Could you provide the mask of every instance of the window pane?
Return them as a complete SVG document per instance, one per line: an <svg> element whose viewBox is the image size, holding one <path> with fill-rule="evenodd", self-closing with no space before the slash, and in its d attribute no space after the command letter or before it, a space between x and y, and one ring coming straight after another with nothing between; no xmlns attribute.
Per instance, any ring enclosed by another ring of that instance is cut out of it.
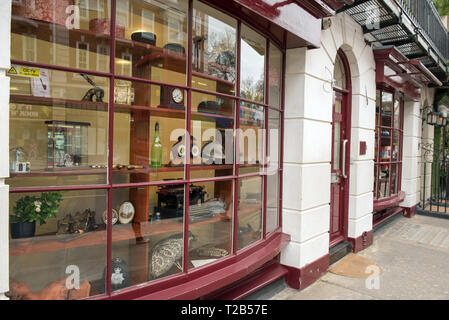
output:
<svg viewBox="0 0 449 320"><path fill-rule="evenodd" d="M269 135L268 140L268 149L267 170L270 171L279 169L280 158L281 138L281 124L280 113L271 109L268 109L268 124L269 128L268 135Z"/></svg>
<svg viewBox="0 0 449 320"><path fill-rule="evenodd" d="M106 72L109 72L110 18L110 1L103 0L93 1L80 0L77 5L72 6L72 1L66 0L52 0L46 1L24 0L22 1L13 1L11 31L11 59L23 60L47 64Z"/></svg>
<svg viewBox="0 0 449 320"><path fill-rule="evenodd" d="M279 174L277 171L276 173L267 175L267 198L266 229L267 234L275 230L279 225L279 192L280 190L279 185L280 183L279 178Z"/></svg>
<svg viewBox="0 0 449 320"><path fill-rule="evenodd" d="M391 195L397 194L398 173L398 165L394 164L392 164L391 167L392 167L391 174L392 174L391 181Z"/></svg>
<svg viewBox="0 0 449 320"><path fill-rule="evenodd" d="M283 59L282 52L272 43L270 43L269 64L269 105L277 107L281 107L282 85L282 57Z"/></svg>
<svg viewBox="0 0 449 320"><path fill-rule="evenodd" d="M109 80L105 78L75 73L43 69L39 69L39 77L25 77L11 76L10 117L10 178L6 182L12 187L49 186L101 184L108 182L106 175L108 138L108 112ZM88 80L96 84L94 88Z"/></svg>
<svg viewBox="0 0 449 320"><path fill-rule="evenodd" d="M187 16L188 1L182 0L171 2L136 0L117 1L117 24L120 31L116 36L116 53L115 64L116 74L130 76L181 85L186 85L186 62L188 14Z"/></svg>
<svg viewBox="0 0 449 320"><path fill-rule="evenodd" d="M185 118L185 91L169 86L163 87L135 81L134 82L120 80L116 82L116 90L115 101L120 103L115 104L114 125L114 156L113 183L123 183L155 181L182 179L184 175ZM170 95L170 103L165 105L164 100L165 95Z"/></svg>
<svg viewBox="0 0 449 320"><path fill-rule="evenodd" d="M236 68L236 35L237 21L230 17L197 1L194 2L193 39L193 75L192 86L196 88L217 92L233 95L235 94Z"/></svg>
<svg viewBox="0 0 449 320"><path fill-rule="evenodd" d="M261 176L239 179L239 190L238 223L238 229L237 248L241 249L253 243L261 238L262 234L262 214L263 192L263 181Z"/></svg>
<svg viewBox="0 0 449 320"><path fill-rule="evenodd" d="M240 108L240 130L239 134L240 164L240 169L239 174L242 174L261 171L262 167L262 163L264 158L265 146L264 119L265 119L263 107L257 105L245 103L242 102Z"/></svg>
<svg viewBox="0 0 449 320"><path fill-rule="evenodd" d="M382 117L381 126L386 127L391 127L392 125L392 119L393 99L393 94L387 92L383 92L382 95Z"/></svg>
<svg viewBox="0 0 449 320"><path fill-rule="evenodd" d="M190 199L189 216L189 229L194 238L189 247L189 268L199 267L205 264L213 262L228 255L232 252L232 227L234 183L231 179L227 181L217 181L191 185L191 194L194 198ZM197 192L199 196L195 196Z"/></svg>
<svg viewBox="0 0 449 320"><path fill-rule="evenodd" d="M125 287L137 285L149 281L182 272L183 245L184 185L171 185L171 186L113 189L113 208L118 214L118 223L113 225L112 248L112 255L113 259L111 285L112 290L117 290ZM114 263L117 259L125 263L128 270L128 277L123 281L114 267Z"/></svg>
<svg viewBox="0 0 449 320"><path fill-rule="evenodd" d="M190 166L192 179L197 178L213 177L233 175L234 151L234 112L235 100L210 95L192 92L192 96L191 135L193 138L193 142L198 151L192 161Z"/></svg>
<svg viewBox="0 0 449 320"><path fill-rule="evenodd" d="M379 182L380 189L379 192L379 198L383 198L391 196L390 195L390 165L388 164L384 164L386 165L381 165L379 166L380 170L379 177L380 175Z"/></svg>
<svg viewBox="0 0 449 320"><path fill-rule="evenodd" d="M394 128L396 129L400 129L400 115L401 117L400 110L400 101L398 97L396 95L394 103Z"/></svg>
<svg viewBox="0 0 449 320"><path fill-rule="evenodd" d="M392 157L393 161L399 160L399 145L400 141L399 136L400 138L400 132L396 130L394 130L393 135L393 148Z"/></svg>
<svg viewBox="0 0 449 320"><path fill-rule="evenodd" d="M381 129L381 143L380 154L380 158L379 162L386 162L391 160L391 138L392 140L391 134L391 130L389 129Z"/></svg>
<svg viewBox="0 0 449 320"><path fill-rule="evenodd" d="M44 193L10 193L10 229L11 235L9 246L10 291L19 294L19 299L78 299L105 293L106 243L106 226L103 221L102 214L107 209L107 192L103 190L90 190L88 191L54 192ZM70 274L79 271L80 289L67 289L66 282ZM30 220L38 218L34 225L34 234L23 232ZM24 222L19 224L14 221Z"/></svg>
<svg viewBox="0 0 449 320"><path fill-rule="evenodd" d="M341 123L339 122L334 122L334 126L333 124L334 129L333 148L333 170L339 170L340 168L340 156L341 136Z"/></svg>
<svg viewBox="0 0 449 320"><path fill-rule="evenodd" d="M241 95L244 98L259 102L265 102L264 96L265 88L265 62L266 42L265 38L248 27L242 24L241 35L242 38L241 43L241 73L240 77Z"/></svg>

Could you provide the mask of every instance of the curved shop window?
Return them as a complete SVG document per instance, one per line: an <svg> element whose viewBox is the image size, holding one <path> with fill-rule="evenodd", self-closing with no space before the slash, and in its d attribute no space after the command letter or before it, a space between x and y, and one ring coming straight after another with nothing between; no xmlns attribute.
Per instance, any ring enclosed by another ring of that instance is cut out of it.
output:
<svg viewBox="0 0 449 320"><path fill-rule="evenodd" d="M175 2L138 0L73 0L34 1L35 11L26 0L13 4L11 32L10 145L10 246L10 296L14 299L77 299L98 296L106 298L126 288L144 284L150 286L154 280L190 276L199 268L223 260L265 240L270 233L280 232L281 139L283 100L283 52L268 39L239 20L198 1L179 0Z"/></svg>
<svg viewBox="0 0 449 320"><path fill-rule="evenodd" d="M383 89L377 90L376 107L375 163L374 184L374 201L384 200L397 196L401 190L402 154L403 122L403 99L400 93L388 90Z"/></svg>

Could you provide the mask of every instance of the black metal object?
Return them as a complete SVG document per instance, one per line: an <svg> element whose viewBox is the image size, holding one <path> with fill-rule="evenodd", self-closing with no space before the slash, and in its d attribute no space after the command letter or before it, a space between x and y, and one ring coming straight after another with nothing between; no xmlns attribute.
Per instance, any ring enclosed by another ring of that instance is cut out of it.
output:
<svg viewBox="0 0 449 320"><path fill-rule="evenodd" d="M184 187L170 186L164 186L159 189L158 193L158 205L159 206L155 207L155 212L160 212L160 219L165 219L183 217L184 209L183 211L184 195ZM189 201L190 205L198 204L198 202L204 203L204 199L206 193L203 186L190 186L190 194Z"/></svg>
<svg viewBox="0 0 449 320"><path fill-rule="evenodd" d="M444 82L447 78L448 72L445 62L449 60L449 36L446 29L442 23L436 9L431 0L394 0L390 1L380 0L359 0L353 4L342 8L338 12L344 11L354 19L358 24L362 26L364 34L368 33L376 40L371 42L381 46L394 45L405 56L409 59L416 59L420 61L437 77ZM404 23L405 18L411 21L414 30L410 30ZM423 47L423 42L428 44L429 48ZM376 13L372 13L375 9Z"/></svg>
<svg viewBox="0 0 449 320"><path fill-rule="evenodd" d="M449 218L449 158L448 151L443 148L440 150L432 150L434 149L432 144L422 144L421 147L424 152L423 171L421 185L421 197L417 211L418 214Z"/></svg>

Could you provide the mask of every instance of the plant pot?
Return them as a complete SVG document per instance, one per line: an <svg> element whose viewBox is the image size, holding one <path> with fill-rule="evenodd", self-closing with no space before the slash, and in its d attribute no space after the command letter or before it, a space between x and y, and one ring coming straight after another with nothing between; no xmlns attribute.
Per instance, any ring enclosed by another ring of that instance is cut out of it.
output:
<svg viewBox="0 0 449 320"><path fill-rule="evenodd" d="M26 222L10 223L10 226L11 236L13 239L24 238L33 237L35 233L36 224L35 220L34 222Z"/></svg>

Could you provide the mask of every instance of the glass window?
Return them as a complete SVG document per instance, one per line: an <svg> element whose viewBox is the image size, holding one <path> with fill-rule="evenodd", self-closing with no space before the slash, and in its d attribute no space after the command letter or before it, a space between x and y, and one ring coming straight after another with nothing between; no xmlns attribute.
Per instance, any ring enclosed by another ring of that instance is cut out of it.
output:
<svg viewBox="0 0 449 320"><path fill-rule="evenodd" d="M234 182L231 180L215 181L191 184L190 188L189 225L189 234L193 235L193 240L189 248L189 268L195 268L210 263L227 256L232 253L232 235L233 225L232 220L234 205L233 201L234 193Z"/></svg>
<svg viewBox="0 0 449 320"><path fill-rule="evenodd" d="M110 0L97 0L93 6L80 5L71 5L73 1L63 0L39 1L23 0L25 1L13 1L12 10L11 37L11 59L41 63L103 72L108 70L101 69L103 60L109 67L109 55L100 49L105 46L109 47L110 37Z"/></svg>
<svg viewBox="0 0 449 320"><path fill-rule="evenodd" d="M282 92L282 78L283 62L282 58L283 56L281 51L272 43L270 43L269 58L269 106L279 107L281 106Z"/></svg>
<svg viewBox="0 0 449 320"><path fill-rule="evenodd" d="M193 24L193 57L192 61L194 70L193 74L192 87L222 93L231 95L235 95L236 68L236 47L236 37L237 21L229 16L207 6L200 2L194 1Z"/></svg>
<svg viewBox="0 0 449 320"><path fill-rule="evenodd" d="M183 271L183 255L184 186L182 185L165 185L160 186L114 189L113 194L113 208L118 216L118 221L113 226L113 232L111 289L116 290L172 275ZM128 268L128 276L122 282L120 275L115 272L114 261L119 261Z"/></svg>
<svg viewBox="0 0 449 320"><path fill-rule="evenodd" d="M11 76L10 117L10 178L6 182L12 187L51 186L101 184L106 183L108 139L108 112L109 82L107 78L92 76L76 73L36 68L39 77Z"/></svg>
<svg viewBox="0 0 449 320"><path fill-rule="evenodd" d="M257 172L263 170L262 164L264 160L265 140L265 111L263 107L254 104L244 103L242 101L240 108L240 121L239 142L240 162L239 173L242 174Z"/></svg>
<svg viewBox="0 0 449 320"><path fill-rule="evenodd" d="M245 25L242 25L241 36L241 72L240 79L241 97L263 103L265 102L265 66L266 44L266 39L262 36Z"/></svg>
<svg viewBox="0 0 449 320"><path fill-rule="evenodd" d="M7 180L10 190L10 276L14 299L38 299L51 292L51 299L75 299L101 295L116 295L118 290L169 277L174 277L234 254L236 250L259 244L266 235L279 229L281 168L282 92L284 52L266 38L235 18L200 1L124 0L24 0L13 2L11 33L13 68L10 72L10 176ZM66 281L71 274L80 276L80 289L65 288ZM115 29L111 34L111 17L115 18ZM107 261L107 248L112 248L111 260ZM189 39L189 18L193 33ZM188 191L189 201L184 203Z"/></svg>
<svg viewBox="0 0 449 320"><path fill-rule="evenodd" d="M137 81L130 81L116 80L115 89L114 140L113 182L118 184L122 183L156 181L182 179L184 175L185 149L185 90L169 86L162 87Z"/></svg>
<svg viewBox="0 0 449 320"><path fill-rule="evenodd" d="M117 27L115 42L116 47L115 66L116 74L141 78L167 83L182 85L186 85L186 55L187 51L188 1L182 0L171 2L155 0L151 1L141 0L117 1L116 23Z"/></svg>
<svg viewBox="0 0 449 320"><path fill-rule="evenodd" d="M194 92L192 95L191 134L193 141L192 150L194 153L191 163L190 169L191 171L190 176L192 179L233 175L234 153L234 108L235 104L234 100L211 95Z"/></svg>
<svg viewBox="0 0 449 320"><path fill-rule="evenodd" d="M88 191L60 191L29 193L11 193L9 202L10 226L9 262L10 278L10 292L14 295L13 299L51 299L55 300L78 299L105 293L106 251L106 224L103 218L107 208L107 192L103 190L90 190ZM74 288L77 283L80 289Z"/></svg>
<svg viewBox="0 0 449 320"><path fill-rule="evenodd" d="M378 90L377 94L376 109L376 125L375 154L376 158L374 188L374 199L381 199L396 195L400 190L400 178L398 174L402 165L401 145L403 132L402 127L402 115L403 101L401 97L398 93L394 93Z"/></svg>
<svg viewBox="0 0 449 320"><path fill-rule="evenodd" d="M240 179L239 180L239 197L238 214L237 247L239 250L248 246L256 241L261 239L262 233L262 226L263 182L262 177L258 176Z"/></svg>

